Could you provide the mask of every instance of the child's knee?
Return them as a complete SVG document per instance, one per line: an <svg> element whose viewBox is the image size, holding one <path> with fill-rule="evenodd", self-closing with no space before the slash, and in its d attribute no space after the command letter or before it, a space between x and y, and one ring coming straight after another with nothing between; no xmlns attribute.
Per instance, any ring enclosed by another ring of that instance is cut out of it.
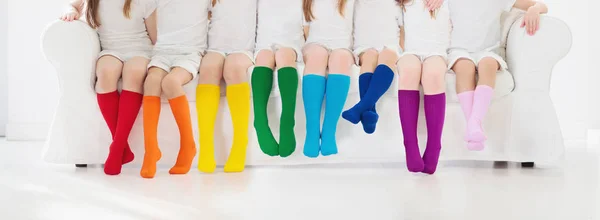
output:
<svg viewBox="0 0 600 220"><path fill-rule="evenodd" d="M485 71L486 70L489 72L497 73L496 72L499 68L500 67L498 62L496 59L489 57L484 57L478 64L478 68Z"/></svg>
<svg viewBox="0 0 600 220"><path fill-rule="evenodd" d="M295 50L291 48L280 48L275 54L275 59L278 67L295 67L296 65L297 55Z"/></svg>
<svg viewBox="0 0 600 220"><path fill-rule="evenodd" d="M237 84L249 81L247 78L247 73L248 69L252 64L250 60L242 54L234 54L227 58L224 69L223 73L223 77L227 84Z"/></svg>
<svg viewBox="0 0 600 220"><path fill-rule="evenodd" d="M377 65L379 53L374 49L369 49L360 54L360 65L363 66L367 66L374 67Z"/></svg>
<svg viewBox="0 0 600 220"><path fill-rule="evenodd" d="M121 76L121 72L122 70L116 67L106 66L102 66L97 68L96 75L97 79L96 84L96 90L99 92L109 92L113 91L117 89L117 84Z"/></svg>
<svg viewBox="0 0 600 220"><path fill-rule="evenodd" d="M454 72L458 75L475 76L476 68L475 64L470 60L466 59L459 59L459 60L455 62L454 66L452 68Z"/></svg>
<svg viewBox="0 0 600 220"><path fill-rule="evenodd" d="M275 60L274 56L273 51L269 50L260 50L256 56L256 66L262 66L266 67L273 68L275 64Z"/></svg>
<svg viewBox="0 0 600 220"><path fill-rule="evenodd" d="M202 64L199 71L198 82L200 84L208 84L217 85L219 84L221 80L223 75L223 70L222 72L223 67L221 64L217 63L202 63Z"/></svg>
<svg viewBox="0 0 600 220"><path fill-rule="evenodd" d="M380 64L384 64L390 67L391 67L395 66L397 61L398 61L398 57L397 52L394 51L386 48L380 54L379 52L378 61L376 61Z"/></svg>
<svg viewBox="0 0 600 220"><path fill-rule="evenodd" d="M174 94L179 90L180 90L182 86L180 81L175 77L172 77L175 75L170 74L172 75L168 75L162 79L161 83L161 87L162 91L167 97L171 97Z"/></svg>
<svg viewBox="0 0 600 220"><path fill-rule="evenodd" d="M337 49L339 50L334 50L331 54L329 58L328 65L331 73L349 73L352 65L353 63L353 57L351 53L347 50L341 49Z"/></svg>
<svg viewBox="0 0 600 220"><path fill-rule="evenodd" d="M422 87L426 90L439 90L444 88L445 86L445 76L444 72L440 71L425 71L427 72L423 72L421 80Z"/></svg>

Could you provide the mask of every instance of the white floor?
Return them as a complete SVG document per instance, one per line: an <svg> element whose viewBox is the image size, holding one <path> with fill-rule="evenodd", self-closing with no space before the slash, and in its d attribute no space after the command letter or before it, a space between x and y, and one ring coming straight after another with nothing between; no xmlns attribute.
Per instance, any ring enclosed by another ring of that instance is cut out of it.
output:
<svg viewBox="0 0 600 220"><path fill-rule="evenodd" d="M458 219L462 220L533 219L587 220L600 218L600 159L598 153L585 150L583 144L578 148L569 148L565 162L555 167L524 169L514 164L503 166L480 162L458 162L441 164L437 175L430 176L409 174L403 164L341 165L322 167L253 167L241 174L223 174L203 175L194 170L185 176L169 176L166 168L161 169L155 179L147 180L139 177L139 168L127 168L121 176L105 176L99 167L83 169L78 169L73 166L59 166L46 164L40 160L41 142L6 142L0 138L0 219L138 219L142 220L155 219L175 220L194 219L216 220L231 219L285 220L290 219L392 219L399 220Z"/></svg>

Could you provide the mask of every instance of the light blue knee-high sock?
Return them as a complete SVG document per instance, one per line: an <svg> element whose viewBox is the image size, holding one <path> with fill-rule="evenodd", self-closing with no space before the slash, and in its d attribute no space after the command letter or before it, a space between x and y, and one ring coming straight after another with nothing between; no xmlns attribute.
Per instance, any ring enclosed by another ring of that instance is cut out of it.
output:
<svg viewBox="0 0 600 220"><path fill-rule="evenodd" d="M322 135L321 150L321 154L324 156L335 154L337 154L338 151L336 143L336 135L337 125L345 103L347 98L350 82L350 76L339 74L329 74L327 79L326 92L326 104Z"/></svg>
<svg viewBox="0 0 600 220"><path fill-rule="evenodd" d="M306 134L304 148L303 152L305 156L314 158L318 157L320 149L321 129L321 110L325 93L326 80L324 76L310 74L303 77L302 91L306 120Z"/></svg>

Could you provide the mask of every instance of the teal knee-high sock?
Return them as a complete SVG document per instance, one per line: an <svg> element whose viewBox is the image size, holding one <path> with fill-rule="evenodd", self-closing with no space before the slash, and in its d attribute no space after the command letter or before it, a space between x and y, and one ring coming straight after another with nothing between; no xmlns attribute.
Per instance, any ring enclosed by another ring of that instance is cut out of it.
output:
<svg viewBox="0 0 600 220"><path fill-rule="evenodd" d="M338 152L336 141L336 135L337 125L348 95L350 80L349 76L341 74L329 74L326 87L326 104L322 135L321 150L321 154L324 156L332 155Z"/></svg>
<svg viewBox="0 0 600 220"><path fill-rule="evenodd" d="M320 149L321 128L320 126L321 110L325 92L325 84L326 82L325 77L318 75L310 74L303 77L303 86L302 90L306 120L306 134L303 152L305 156L315 158L313 157L318 157Z"/></svg>

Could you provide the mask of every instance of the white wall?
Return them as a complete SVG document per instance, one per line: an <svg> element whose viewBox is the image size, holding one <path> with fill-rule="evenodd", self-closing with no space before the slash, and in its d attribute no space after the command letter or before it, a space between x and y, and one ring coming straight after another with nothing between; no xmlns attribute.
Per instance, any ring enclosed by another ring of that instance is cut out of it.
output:
<svg viewBox="0 0 600 220"><path fill-rule="evenodd" d="M57 80L53 74L53 69L44 59L41 53L39 42L42 31L46 24L58 17L68 0L54 0L36 1L36 7L30 7L31 1L15 0L8 0L8 14L11 19L8 28L8 39L10 43L8 47L9 61L9 114L8 135L9 139L40 139L44 138L51 120L58 96ZM590 17L592 8L596 9L599 7L590 7L590 0L544 0L550 6L550 15L560 18L569 24L572 30L574 38L573 48L569 55L555 67L551 94L557 110L565 139L569 140L578 139L585 139L586 131L589 126L590 102L594 97L598 100L599 96L589 95L588 87L596 88L596 84L591 85L590 62L588 56L589 30L593 26L587 21Z"/></svg>
<svg viewBox="0 0 600 220"><path fill-rule="evenodd" d="M8 82L7 73L7 30L8 20L7 1L3 0L0 3L0 136L4 136L7 121L8 113L8 95L7 80Z"/></svg>
<svg viewBox="0 0 600 220"><path fill-rule="evenodd" d="M600 69L597 64L600 59L600 31L598 28L598 22L590 22L588 27L590 32L590 39L596 39L590 41L588 52L591 62L589 62L589 77L589 84L590 92L589 103L590 129L600 129ZM591 1L589 9L589 15L595 14L596 10L600 7L600 2L596 1Z"/></svg>

